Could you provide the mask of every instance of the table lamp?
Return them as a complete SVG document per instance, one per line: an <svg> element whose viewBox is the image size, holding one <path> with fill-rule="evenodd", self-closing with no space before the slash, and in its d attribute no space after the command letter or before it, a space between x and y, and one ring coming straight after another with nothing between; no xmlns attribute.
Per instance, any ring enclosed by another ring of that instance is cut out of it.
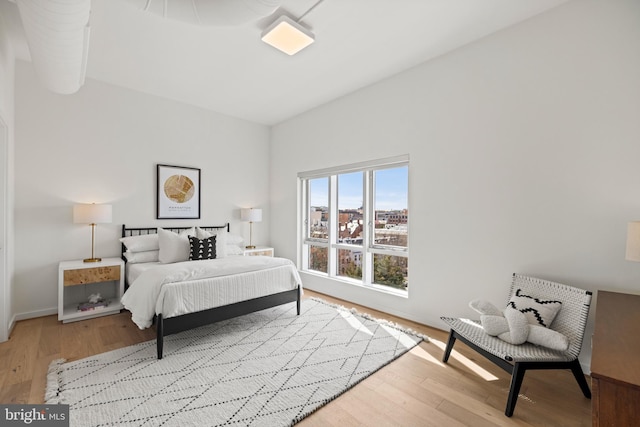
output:
<svg viewBox="0 0 640 427"><path fill-rule="evenodd" d="M91 257L83 260L85 262L99 262L103 259L94 256L95 238L95 226L99 223L112 223L112 205L104 204L97 204L78 204L73 207L73 223L87 224L91 225L92 229L91 238Z"/></svg>
<svg viewBox="0 0 640 427"><path fill-rule="evenodd" d="M241 220L250 223L250 240L249 245L246 246L247 249L252 249L256 247L252 243L252 226L253 222L261 222L262 218L262 210L253 208L242 208L241 211Z"/></svg>

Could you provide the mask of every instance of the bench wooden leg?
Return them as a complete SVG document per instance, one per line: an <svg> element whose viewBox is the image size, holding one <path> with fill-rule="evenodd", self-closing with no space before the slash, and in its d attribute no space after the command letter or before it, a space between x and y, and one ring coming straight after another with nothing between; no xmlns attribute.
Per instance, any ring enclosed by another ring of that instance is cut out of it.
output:
<svg viewBox="0 0 640 427"><path fill-rule="evenodd" d="M505 415L508 417L512 416L516 405L519 393L523 380L527 368L520 363L515 363L512 374L509 394L505 411Z"/></svg>
<svg viewBox="0 0 640 427"><path fill-rule="evenodd" d="M450 331L450 332L448 341L443 355L443 360L442 358L443 363L447 363L451 352L453 348L454 344L456 340L455 334L453 330Z"/></svg>
<svg viewBox="0 0 640 427"><path fill-rule="evenodd" d="M577 358L571 365L571 369L573 374L577 381L585 397L591 399L591 392L588 384L586 380L580 364Z"/></svg>

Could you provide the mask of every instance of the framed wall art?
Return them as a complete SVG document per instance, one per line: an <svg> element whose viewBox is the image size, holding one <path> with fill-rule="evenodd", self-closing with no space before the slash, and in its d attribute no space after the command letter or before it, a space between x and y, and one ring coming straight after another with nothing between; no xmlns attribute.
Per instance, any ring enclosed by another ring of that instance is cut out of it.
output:
<svg viewBox="0 0 640 427"><path fill-rule="evenodd" d="M157 164L157 200L156 219L200 219L200 197L201 193L200 184L200 169L195 168Z"/></svg>

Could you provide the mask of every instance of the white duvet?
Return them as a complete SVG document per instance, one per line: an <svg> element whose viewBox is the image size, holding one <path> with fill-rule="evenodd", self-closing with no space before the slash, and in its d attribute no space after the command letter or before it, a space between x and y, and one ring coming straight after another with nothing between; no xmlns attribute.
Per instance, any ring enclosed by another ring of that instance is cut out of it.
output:
<svg viewBox="0 0 640 427"><path fill-rule="evenodd" d="M169 264L161 264L142 272L126 291L121 300L125 308L132 312L132 321L141 329L151 326L155 314L162 314L164 318L174 317L183 314L207 309L294 289L302 283L293 261L283 258L256 256L238 256L211 260L182 262Z"/></svg>

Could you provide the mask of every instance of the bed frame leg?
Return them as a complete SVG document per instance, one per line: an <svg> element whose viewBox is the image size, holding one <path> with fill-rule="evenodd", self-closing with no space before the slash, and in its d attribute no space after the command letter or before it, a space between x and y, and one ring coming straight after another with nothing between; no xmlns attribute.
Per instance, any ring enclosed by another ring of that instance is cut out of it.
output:
<svg viewBox="0 0 640 427"><path fill-rule="evenodd" d="M163 355L163 319L162 314L158 314L157 319L157 357L159 360L162 359Z"/></svg>
<svg viewBox="0 0 640 427"><path fill-rule="evenodd" d="M301 293L302 293L300 285L298 285L297 304L297 315L300 315L301 309Z"/></svg>

